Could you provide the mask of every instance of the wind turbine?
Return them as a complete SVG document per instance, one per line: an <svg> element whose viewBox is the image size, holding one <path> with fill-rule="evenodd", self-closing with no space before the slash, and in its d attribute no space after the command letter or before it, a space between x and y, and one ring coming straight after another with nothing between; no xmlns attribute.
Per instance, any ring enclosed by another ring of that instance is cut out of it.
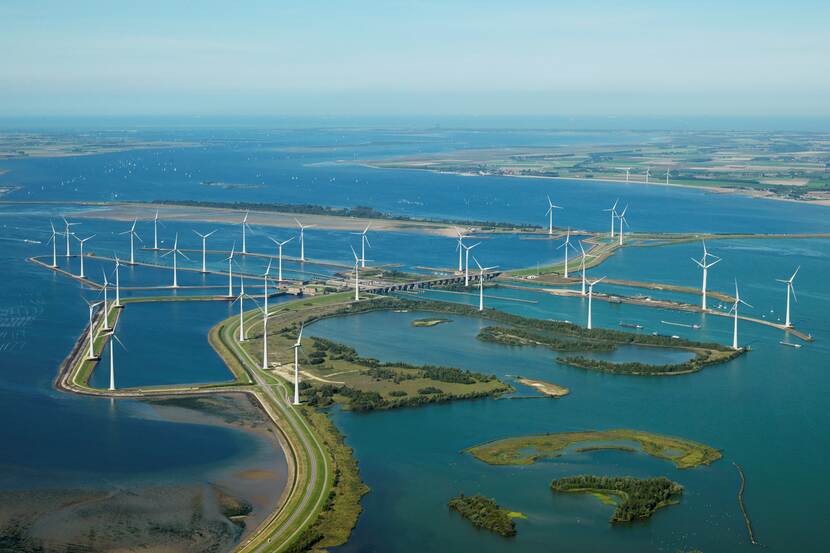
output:
<svg viewBox="0 0 830 553"><path fill-rule="evenodd" d="M776 281L787 284L786 312L785 322L785 326L789 328L793 326L791 322L791 312L790 295L792 294L794 300L797 302L797 297L795 293L793 282L800 269L800 265L789 279L776 279Z"/></svg>
<svg viewBox="0 0 830 553"><path fill-rule="evenodd" d="M80 269L79 278L85 278L84 263L84 244L89 240L95 236L94 234L87 237L88 238L81 239L75 236L76 240L78 240L80 244Z"/></svg>
<svg viewBox="0 0 830 553"><path fill-rule="evenodd" d="M249 215L249 211L247 209L241 222L242 234L242 247L241 254L247 254L246 241L246 227L249 227L248 223L247 223Z"/></svg>
<svg viewBox="0 0 830 553"><path fill-rule="evenodd" d="M359 270L360 260L357 255L353 247L351 245L350 247L354 256L355 262L354 269L355 277L354 288L355 292L354 301L359 301Z"/></svg>
<svg viewBox="0 0 830 553"><path fill-rule="evenodd" d="M267 303L266 307L263 311L263 329L262 333L263 345L262 370L266 370L268 366L268 355L267 332L267 324L269 316L267 309Z"/></svg>
<svg viewBox="0 0 830 553"><path fill-rule="evenodd" d="M623 224L628 225L625 215L627 211L628 206L626 205L621 214L618 215L619 223L619 245L622 246L623 244Z"/></svg>
<svg viewBox="0 0 830 553"><path fill-rule="evenodd" d="M294 239L293 235L292 237L286 240L281 242L269 237L271 241L275 243L278 247L278 281L281 283L283 280L282 262L283 256L283 246L289 242Z"/></svg>
<svg viewBox="0 0 830 553"><path fill-rule="evenodd" d="M611 226L610 237L613 238L615 237L615 217L617 216L616 212L616 208L619 200L617 199L611 208L606 209L602 210L610 212L611 218Z"/></svg>
<svg viewBox="0 0 830 553"><path fill-rule="evenodd" d="M292 347L294 351L294 398L293 405L300 405L299 394L299 350L301 347L301 340L304 326L302 324L296 343Z"/></svg>
<svg viewBox="0 0 830 553"><path fill-rule="evenodd" d="M70 237L76 234L72 232L70 227L81 223L71 223L63 216L63 220L65 224L65 230L64 234L66 238L66 257L70 257L71 253L70 252Z"/></svg>
<svg viewBox="0 0 830 553"><path fill-rule="evenodd" d="M123 307L120 301L120 268L121 264L117 254L114 254L115 260L115 287L116 297L113 306L117 308Z"/></svg>
<svg viewBox="0 0 830 553"><path fill-rule="evenodd" d="M193 232L201 238L202 242L202 267L201 272L206 274L206 242L207 238L213 234L218 230L214 230L206 234L202 234L197 231L193 230Z"/></svg>
<svg viewBox="0 0 830 553"><path fill-rule="evenodd" d="M134 252L134 238L138 238L140 242L144 243L143 242L136 232L135 230L137 222L137 219L135 219L130 229L125 231L118 234L121 235L129 234L130 238L130 258L129 265L135 265Z"/></svg>
<svg viewBox="0 0 830 553"><path fill-rule="evenodd" d="M353 232L350 234L361 235L361 257L360 255L361 268L365 268L365 247L368 243L369 247L372 247L368 239L367 233L370 227L371 223L369 223L362 232Z"/></svg>
<svg viewBox="0 0 830 553"><path fill-rule="evenodd" d="M625 182L628 183L629 183L630 171L630 167L625 169L626 173L626 178Z"/></svg>
<svg viewBox="0 0 830 553"><path fill-rule="evenodd" d="M244 327L244 297L245 295L243 291L240 292L236 299L231 304L239 302L239 309L240 307L239 316L239 342L243 342L245 340ZM240 282L243 278L240 274Z"/></svg>
<svg viewBox="0 0 830 553"><path fill-rule="evenodd" d="M153 228L154 232L153 237L154 235L153 244L153 250L159 250L158 243L158 226L160 223L163 227L165 225L159 221L159 210L157 209L154 216L154 221L153 219L154 224Z"/></svg>
<svg viewBox="0 0 830 553"><path fill-rule="evenodd" d="M483 311L484 309L483 279L484 272L491 270L498 266L494 266L483 268L474 256L474 261L478 267L480 272L479 277L479 311Z"/></svg>
<svg viewBox="0 0 830 553"><path fill-rule="evenodd" d="M670 169L667 167L665 175L666 176L666 180L665 184L668 185L669 185L669 183Z"/></svg>
<svg viewBox="0 0 830 553"><path fill-rule="evenodd" d="M299 239L300 243L300 261L305 261L304 250L304 229L313 227L316 225L304 225L295 218L295 221L298 225L300 229Z"/></svg>
<svg viewBox="0 0 830 553"><path fill-rule="evenodd" d="M114 359L114 355L115 343L111 342L109 350L109 367L110 371L109 376L109 391L116 391L115 380ZM116 336L115 331L114 327L111 336L126 352L126 348L121 340Z"/></svg>
<svg viewBox="0 0 830 553"><path fill-rule="evenodd" d="M549 207L546 214L549 218L549 235L553 235L553 209L562 209L562 207L557 205L553 204L549 196L547 196L547 199Z"/></svg>
<svg viewBox="0 0 830 553"><path fill-rule="evenodd" d="M598 283L607 277L604 276L596 280L588 282L588 308L587 327L588 331L592 329L592 305L593 287Z"/></svg>
<svg viewBox="0 0 830 553"><path fill-rule="evenodd" d="M465 287L469 286L469 256L470 250L481 244L479 242L471 246L468 246L461 244L465 251L465 265L464 269L465 283Z"/></svg>
<svg viewBox="0 0 830 553"><path fill-rule="evenodd" d="M231 251L229 257L224 261L228 261L228 292L227 297L229 298L233 297L233 288L232 283L233 273L232 266L235 250L235 243L234 243Z"/></svg>
<svg viewBox="0 0 830 553"><path fill-rule="evenodd" d="M51 236L47 244L52 243L52 262L51 267L56 269L57 265L57 246L56 244L57 236L62 234L64 234L55 230L54 224L50 221L51 232Z"/></svg>
<svg viewBox="0 0 830 553"><path fill-rule="evenodd" d="M692 258L692 261L702 268L702 286L701 290L702 296L702 310L707 311L707 280L708 270L722 259L709 253L706 247L705 241L703 241L703 245L704 253L701 259L699 260ZM711 257L715 259L711 263L707 262L708 257Z"/></svg>
<svg viewBox="0 0 830 553"><path fill-rule="evenodd" d="M456 228L455 230L457 235L457 244L456 249L458 252L458 271L459 273L463 271L463 261L462 259L464 246L463 239L467 237L460 230Z"/></svg>
<svg viewBox="0 0 830 553"><path fill-rule="evenodd" d="M570 242L570 230L568 228L565 241L556 249L560 249L564 247L565 258L564 278L569 278L568 265L569 256L568 253L568 248L572 248L575 252L576 250Z"/></svg>
<svg viewBox="0 0 830 553"><path fill-rule="evenodd" d="M101 302L91 302L85 298L84 299L88 306L89 311L88 326L88 351L87 360L94 360L98 359L94 352L94 339L93 316L94 310L96 306L100 305Z"/></svg>
<svg viewBox="0 0 830 553"><path fill-rule="evenodd" d="M113 330L110 327L108 317L109 308L108 293L109 283L106 274L102 267L103 285L103 314L104 318L102 330L107 331Z"/></svg>
<svg viewBox="0 0 830 553"><path fill-rule="evenodd" d="M164 257L168 255L173 254L173 279L172 288L178 288L177 277L177 255L182 255L185 259L190 260L190 258L178 249L177 245L178 241L178 233L176 233L173 247L160 257Z"/></svg>
<svg viewBox="0 0 830 553"><path fill-rule="evenodd" d="M588 257L596 257L595 255L589 254L585 251L580 239L579 244L582 256L581 259L581 295L584 296L586 295L586 262Z"/></svg>
<svg viewBox="0 0 830 553"><path fill-rule="evenodd" d="M733 340L733 344L732 346L734 350L739 350L738 341L738 320L739 316L738 312L739 304L743 304L751 308L752 306L740 298L737 280L735 280L735 301L730 311L730 312L734 314Z"/></svg>
<svg viewBox="0 0 830 553"><path fill-rule="evenodd" d="M270 272L272 261L270 258L267 267L263 275L264 293L263 292L264 298L264 312L267 316L268 310L268 300L269 296L268 291L268 277Z"/></svg>
<svg viewBox="0 0 830 553"><path fill-rule="evenodd" d="M647 184L649 183L650 171L650 167L647 167L645 174L645 183Z"/></svg>

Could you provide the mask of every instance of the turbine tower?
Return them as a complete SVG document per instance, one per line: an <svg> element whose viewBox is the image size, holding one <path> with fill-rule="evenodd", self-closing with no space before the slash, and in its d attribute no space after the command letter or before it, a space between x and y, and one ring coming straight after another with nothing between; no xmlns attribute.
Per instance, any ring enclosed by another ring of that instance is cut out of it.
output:
<svg viewBox="0 0 830 553"><path fill-rule="evenodd" d="M241 254L247 254L246 239L246 227L249 227L248 223L247 223L249 215L249 211L247 209L241 222L242 236L242 247Z"/></svg>
<svg viewBox="0 0 830 553"><path fill-rule="evenodd" d="M354 290L355 294L354 297L354 301L359 301L359 271L360 259L357 255L353 247L350 246L352 252L355 260L354 271L354 280L355 278L354 286Z"/></svg>
<svg viewBox="0 0 830 553"><path fill-rule="evenodd" d="M498 266L494 266L483 268L474 256L474 261L478 267L480 272L479 275L479 311L483 311L484 309L483 279L484 272L491 270Z"/></svg>
<svg viewBox="0 0 830 553"><path fill-rule="evenodd" d="M109 308L108 293L109 283L106 274L102 267L103 287L103 314L104 318L102 330L107 331L113 330L110 327L108 318Z"/></svg>
<svg viewBox="0 0 830 553"><path fill-rule="evenodd" d="M114 254L115 262L115 292L116 294L115 301L112 307L119 308L123 307L120 301L120 268L121 264L117 254Z"/></svg>
<svg viewBox="0 0 830 553"><path fill-rule="evenodd" d="M239 334L238 338L239 342L245 341L244 324L244 297L245 295L243 291L240 292L236 299L231 303L239 302ZM240 281L242 280L242 276L240 274Z"/></svg>
<svg viewBox="0 0 830 553"><path fill-rule="evenodd" d="M116 391L115 380L114 355L115 343L111 342L109 350L109 384L108 391ZM115 331L114 327L111 336L126 352L126 348L121 340L116 336Z"/></svg>
<svg viewBox="0 0 830 553"><path fill-rule="evenodd" d="M267 316L268 310L268 301L269 297L268 290L268 277L270 272L272 261L270 258L267 267L263 275L263 280L264 290L263 294L264 298L264 312Z"/></svg>
<svg viewBox="0 0 830 553"><path fill-rule="evenodd" d="M791 322L791 309L790 296L792 295L793 299L797 302L797 297L795 293L793 282L800 269L800 265L789 279L776 279L777 282L785 283L787 287L786 310L785 327L790 328L793 326Z"/></svg>
<svg viewBox="0 0 830 553"><path fill-rule="evenodd" d="M207 272L206 269L206 242L207 238L214 234L218 230L214 230L206 234L202 234L197 231L193 230L193 232L201 238L202 242L202 267L201 271L203 274Z"/></svg>
<svg viewBox="0 0 830 553"><path fill-rule="evenodd" d="M84 243L91 239L95 236L94 234L82 239L75 237L77 241L78 240L80 244L80 269L79 278L85 278L84 263Z"/></svg>
<svg viewBox="0 0 830 553"><path fill-rule="evenodd" d="M300 405L299 394L299 350L301 347L301 340L304 326L301 325L301 328L296 343L292 347L294 351L294 398L293 405Z"/></svg>
<svg viewBox="0 0 830 553"><path fill-rule="evenodd" d="M185 259L189 260L191 259L178 249L178 233L176 233L173 247L161 256L163 257L172 254L173 264L173 279L172 288L178 288L177 277L177 256L182 255Z"/></svg>
<svg viewBox="0 0 830 553"><path fill-rule="evenodd" d="M233 274L232 267L235 250L235 243L234 243L231 251L229 257L224 260L228 262L228 292L227 297L232 299L233 295L233 287L232 282Z"/></svg>
<svg viewBox="0 0 830 553"><path fill-rule="evenodd" d="M647 184L649 183L650 171L650 167L647 167L645 174L645 183Z"/></svg>
<svg viewBox="0 0 830 553"><path fill-rule="evenodd" d="M581 254L581 295L584 296L586 295L586 263L588 257L596 257L595 255L589 254L585 251L580 239L579 243Z"/></svg>
<svg viewBox="0 0 830 553"><path fill-rule="evenodd" d="M300 245L300 261L303 262L305 261L304 248L304 229L313 227L316 225L304 225L295 218L295 221L299 227L300 231L299 237Z"/></svg>
<svg viewBox="0 0 830 553"><path fill-rule="evenodd" d="M164 226L159 220L159 210L157 209L154 216L154 222L153 231L154 229L153 238L153 250L159 251L158 242L158 225L160 224Z"/></svg>
<svg viewBox="0 0 830 553"><path fill-rule="evenodd" d="M460 274L463 270L463 252L464 248L463 239L467 237L460 230L456 228L455 230L457 235L457 244L456 249L458 252L458 271Z"/></svg>
<svg viewBox="0 0 830 553"><path fill-rule="evenodd" d="M703 311L707 311L707 280L708 270L722 259L709 253L706 247L705 241L703 241L703 248L704 252L702 258L699 260L692 258L692 261L698 265L702 270L702 289L701 287L702 302L701 306ZM709 256L715 260L711 262L708 262Z"/></svg>
<svg viewBox="0 0 830 553"><path fill-rule="evenodd" d="M263 338L263 348L262 367L261 367L263 371L267 370L268 364L268 355L267 332L267 324L269 316L266 308L263 312L263 329L262 334Z"/></svg>
<svg viewBox="0 0 830 553"><path fill-rule="evenodd" d="M564 247L565 261L564 274L564 278L569 278L568 265L569 257L568 248L572 248L575 252L576 250L570 242L570 228L568 228L565 240L557 249L560 249Z"/></svg>
<svg viewBox="0 0 830 553"><path fill-rule="evenodd" d="M81 223L71 223L63 216L63 220L65 224L65 230L64 234L66 238L66 252L65 256L68 258L71 254L70 249L70 238L76 234L72 232L70 227Z"/></svg>
<svg viewBox="0 0 830 553"><path fill-rule="evenodd" d="M94 333L93 316L95 307L101 303L99 302L91 302L84 298L88 306L88 351L87 360L96 360L97 358L94 352Z"/></svg>
<svg viewBox="0 0 830 553"><path fill-rule="evenodd" d="M143 242L136 232L135 230L137 222L137 219L135 219L130 229L126 231L119 233L119 235L130 235L130 258L129 265L135 265L134 252L134 239L138 238L140 242L144 243Z"/></svg>
<svg viewBox="0 0 830 553"><path fill-rule="evenodd" d="M669 185L669 183L670 169L667 167L665 175L666 179L665 184L668 185Z"/></svg>
<svg viewBox="0 0 830 553"><path fill-rule="evenodd" d="M626 174L625 178L625 182L628 183L629 183L630 173L630 167L625 169Z"/></svg>
<svg viewBox="0 0 830 553"><path fill-rule="evenodd" d="M361 253L360 260L361 268L365 268L365 248L367 244L371 247L371 245L368 239L367 233L370 227L371 223L369 223L362 232L353 232L352 234L361 236Z"/></svg>
<svg viewBox="0 0 830 553"><path fill-rule="evenodd" d="M553 236L553 209L562 209L562 207L557 205L553 204L549 196L547 196L548 205L549 205L546 215L548 215L549 219L549 230L548 234Z"/></svg>
<svg viewBox="0 0 830 553"><path fill-rule="evenodd" d="M607 277L604 276L596 280L588 282L588 308L587 327L588 331L592 329L592 307L593 287L598 283Z"/></svg>
<svg viewBox="0 0 830 553"><path fill-rule="evenodd" d="M465 256L464 277L465 287L469 286L469 254L471 250L481 244L479 242L471 246L462 245L465 251Z"/></svg>
<svg viewBox="0 0 830 553"><path fill-rule="evenodd" d="M50 265L53 269L57 267L57 246L56 244L57 236L62 234L64 234L55 230L54 224L50 221L51 232L51 236L47 244L52 243L52 264Z"/></svg>
<svg viewBox="0 0 830 553"><path fill-rule="evenodd" d="M628 206L626 205L621 214L618 215L619 223L619 245L622 246L623 244L623 225L628 226L627 219L625 218L625 214L627 211Z"/></svg>
<svg viewBox="0 0 830 553"><path fill-rule="evenodd" d="M283 263L283 246L289 242L294 239L293 235L292 237L286 240L281 242L269 237L271 241L275 243L278 247L278 281L281 283L283 280L283 269L282 271Z"/></svg>
<svg viewBox="0 0 830 553"><path fill-rule="evenodd" d="M734 314L733 341L732 347L735 351L741 349L738 344L738 325L739 313L738 314L739 304L743 304L751 308L752 306L740 298L737 281L735 281L735 300L730 312Z"/></svg>
<svg viewBox="0 0 830 553"><path fill-rule="evenodd" d="M617 198L611 208L605 209L602 211L610 212L611 219L610 236L613 239L615 236L615 217L617 216L616 209L619 200Z"/></svg>

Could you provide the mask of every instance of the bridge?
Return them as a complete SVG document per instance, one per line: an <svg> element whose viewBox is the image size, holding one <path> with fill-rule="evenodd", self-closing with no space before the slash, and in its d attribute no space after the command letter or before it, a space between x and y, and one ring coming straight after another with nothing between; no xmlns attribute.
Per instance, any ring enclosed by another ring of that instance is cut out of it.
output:
<svg viewBox="0 0 830 553"><path fill-rule="evenodd" d="M363 291L376 294L386 294L397 291L406 291L459 284L464 282L464 275L453 275L417 281L368 286L362 289ZM500 272L491 272L483 275L483 279L486 281L492 280L501 274ZM469 277L470 282L478 282L481 275L472 273Z"/></svg>

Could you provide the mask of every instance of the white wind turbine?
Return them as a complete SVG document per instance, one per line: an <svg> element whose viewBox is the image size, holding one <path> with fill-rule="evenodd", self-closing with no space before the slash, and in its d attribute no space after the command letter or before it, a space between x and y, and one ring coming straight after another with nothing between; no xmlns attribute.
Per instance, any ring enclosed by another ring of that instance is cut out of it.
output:
<svg viewBox="0 0 830 553"><path fill-rule="evenodd" d="M562 209L562 207L554 204L551 200L549 196L547 196L547 201L549 206L546 214L549 218L549 230L548 234L551 235L553 234L553 209Z"/></svg>
<svg viewBox="0 0 830 553"><path fill-rule="evenodd" d="M735 300L730 312L734 314L733 341L732 348L735 350L739 350L738 341L738 324L739 314L738 312L739 304L743 304L751 308L752 306L740 298L737 281L735 281Z"/></svg>
<svg viewBox="0 0 830 553"><path fill-rule="evenodd" d="M56 269L57 265L57 243L56 245L57 236L62 234L64 234L55 230L54 224L50 221L51 232L51 236L47 244L52 243L52 262L51 267Z"/></svg>
<svg viewBox="0 0 830 553"><path fill-rule="evenodd" d="M304 248L304 229L313 227L316 225L304 225L295 218L295 221L299 227L300 231L299 237L300 245L300 261L305 261Z"/></svg>
<svg viewBox="0 0 830 553"><path fill-rule="evenodd" d="M581 254L581 295L584 296L586 295L586 270L587 258L592 257L596 257L595 255L589 254L585 251L580 239L579 243Z"/></svg>
<svg viewBox="0 0 830 553"><path fill-rule="evenodd" d="M604 276L596 280L588 282L588 308L587 327L588 331L592 329L592 307L593 287L598 283L607 277Z"/></svg>
<svg viewBox="0 0 830 553"><path fill-rule="evenodd" d="M154 221L153 232L153 250L159 251L158 242L158 226L160 223L163 227L165 225L159 221L159 210L157 209L155 213L153 223Z"/></svg>
<svg viewBox="0 0 830 553"><path fill-rule="evenodd" d="M182 251L178 249L178 233L175 234L174 242L173 247L161 256L162 257L172 254L173 264L173 279L172 288L178 288L177 277L177 256L182 255L185 259L190 260Z"/></svg>
<svg viewBox="0 0 830 553"><path fill-rule="evenodd" d="M479 275L479 311L483 311L484 309L483 279L485 272L496 268L497 266L486 267L482 267L474 255L474 261L478 267L480 272Z"/></svg>
<svg viewBox="0 0 830 553"><path fill-rule="evenodd" d="M263 294L264 298L264 312L266 316L268 313L268 302L269 298L268 287L268 279L272 263L270 258L267 267L263 275L263 282L264 290Z"/></svg>
<svg viewBox="0 0 830 553"><path fill-rule="evenodd" d="M619 245L622 246L623 244L623 225L629 226L625 217L627 210L628 206L626 205L622 212L618 215L619 223Z"/></svg>
<svg viewBox="0 0 830 553"><path fill-rule="evenodd" d="M112 330L109 324L109 309L110 305L108 299L108 293L109 283L107 278L106 273L102 267L103 285L103 318L104 316L102 331L108 331Z"/></svg>
<svg viewBox="0 0 830 553"><path fill-rule="evenodd" d="M231 304L239 302L239 337L238 335L239 342L245 341L244 322L244 297L245 295L243 291L240 292L236 299ZM240 274L240 281L242 280L242 276Z"/></svg>
<svg viewBox="0 0 830 553"><path fill-rule="evenodd" d="M617 216L616 209L619 200L617 199L611 208L606 209L602 210L605 211L610 212L611 220L611 226L610 237L613 238L615 237L615 217Z"/></svg>
<svg viewBox="0 0 830 553"><path fill-rule="evenodd" d="M300 405L299 394L299 350L301 347L301 340L304 326L301 326L296 343L291 347L294 351L294 398L293 405Z"/></svg>
<svg viewBox="0 0 830 553"><path fill-rule="evenodd" d="M457 244L456 249L458 252L458 271L459 273L463 271L463 252L464 248L463 239L467 237L460 230L456 228L455 230L457 235Z"/></svg>
<svg viewBox="0 0 830 553"><path fill-rule="evenodd" d="M465 252L465 265L464 267L465 287L469 286L469 258L470 250L480 245L480 242L476 243L471 246L468 246L461 244L462 248L464 248Z"/></svg>
<svg viewBox="0 0 830 553"><path fill-rule="evenodd" d="M115 262L115 292L116 294L115 301L113 305L116 309L122 307L120 300L120 268L121 264L117 254L114 254Z"/></svg>
<svg viewBox="0 0 830 553"><path fill-rule="evenodd" d="M264 311L263 309L263 325L262 336L263 344L262 367L262 371L267 370L268 366L268 354L267 331L267 325L269 317L268 310L267 312L267 305Z"/></svg>
<svg viewBox="0 0 830 553"><path fill-rule="evenodd" d="M352 252L355 260L354 269L354 290L355 294L354 297L354 301L359 301L359 271L360 259L357 255L353 247L350 246Z"/></svg>
<svg viewBox="0 0 830 553"><path fill-rule="evenodd" d="M667 167L665 175L666 179L665 184L668 185L669 185L669 183L670 169L668 168Z"/></svg>
<svg viewBox="0 0 830 553"><path fill-rule="evenodd" d="M85 298L84 299L88 306L88 349L87 360L94 360L98 359L94 352L94 339L93 316L96 305L97 307L102 302L91 302Z"/></svg>
<svg viewBox="0 0 830 553"><path fill-rule="evenodd" d="M564 278L569 278L568 264L569 260L569 254L568 247L576 251L576 249L570 242L570 229L568 229L565 240L557 249L560 249L564 247L565 261L564 274Z"/></svg>
<svg viewBox="0 0 830 553"><path fill-rule="evenodd" d="M645 177L645 183L649 183L650 171L650 167L648 167L646 168Z"/></svg>
<svg viewBox="0 0 830 553"><path fill-rule="evenodd" d="M111 342L109 345L109 391L116 391L115 380L115 374L114 355L115 343ZM126 351L126 347L124 345L115 333L115 329L114 327L111 334L111 338L116 342Z"/></svg>
<svg viewBox="0 0 830 553"><path fill-rule="evenodd" d="M702 302L701 306L703 311L707 311L707 284L708 270L722 259L709 253L706 247L705 241L703 241L703 248L704 252L702 258L699 260L692 258L692 261L698 265L702 270L702 289L701 287ZM711 262L708 262L709 256L715 260Z"/></svg>
<svg viewBox="0 0 830 553"><path fill-rule="evenodd" d="M627 183L629 183L630 173L630 169L631 169L630 167L625 169L626 174L625 181Z"/></svg>
<svg viewBox="0 0 830 553"><path fill-rule="evenodd" d="M233 287L232 283L233 275L232 265L235 252L235 243L234 243L231 251L229 256L224 260L228 262L228 292L227 297L229 298L233 297Z"/></svg>
<svg viewBox="0 0 830 553"><path fill-rule="evenodd" d="M70 249L70 238L76 234L72 232L70 227L81 223L71 223L63 216L63 220L65 224L65 229L64 234L66 238L66 252L65 256L69 258L71 254Z"/></svg>
<svg viewBox="0 0 830 553"><path fill-rule="evenodd" d="M283 246L289 242L294 239L293 235L292 237L282 242L278 241L273 238L269 237L272 242L277 245L278 249L278 281L281 283L283 280L283 269L282 271L283 263Z"/></svg>
<svg viewBox="0 0 830 553"><path fill-rule="evenodd" d="M371 223L369 223L362 232L354 232L351 234L360 235L361 237L361 254L360 258L361 268L365 268L365 248L367 244L371 247L371 245L368 239L367 233L370 227Z"/></svg>
<svg viewBox="0 0 830 553"><path fill-rule="evenodd" d="M193 230L193 232L201 238L202 244L202 267L201 272L206 274L206 242L207 238L214 234L218 230L214 230L206 234L202 234L197 231Z"/></svg>
<svg viewBox="0 0 830 553"><path fill-rule="evenodd" d="M246 239L246 228L250 228L247 222L249 215L249 211L246 211L241 222L242 236L242 247L241 254L247 254Z"/></svg>
<svg viewBox="0 0 830 553"><path fill-rule="evenodd" d="M797 297L795 293L793 282L800 269L800 265L789 279L776 279L776 281L787 284L786 312L785 326L789 328L793 326L791 322L791 310L790 295L792 294L793 299L797 302Z"/></svg>
<svg viewBox="0 0 830 553"><path fill-rule="evenodd" d="M139 241L143 243L143 241L138 235L135 230L137 222L135 218L131 228L126 231L119 233L119 235L130 235L130 258L129 265L135 265L134 250L134 239L138 238Z"/></svg>
<svg viewBox="0 0 830 553"><path fill-rule="evenodd" d="M80 267L79 278L85 278L84 263L84 244L95 236L94 234L87 237L88 238L81 239L75 236L76 240L78 240L80 244Z"/></svg>

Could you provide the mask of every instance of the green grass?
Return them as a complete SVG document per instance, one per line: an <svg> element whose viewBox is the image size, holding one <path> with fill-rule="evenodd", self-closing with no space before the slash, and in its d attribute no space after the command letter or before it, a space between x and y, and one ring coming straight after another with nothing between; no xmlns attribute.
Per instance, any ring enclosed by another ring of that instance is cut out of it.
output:
<svg viewBox="0 0 830 553"><path fill-rule="evenodd" d="M472 447L465 450L478 459L492 465L528 465L540 460L560 457L570 445L589 442L593 449L610 445L623 451L629 450L634 451L632 447L624 445L627 449L621 449L618 442L630 442L639 446L639 450L653 457L673 462L677 468L682 469L711 464L722 457L720 451L703 444L679 438L629 429L615 429L603 431L568 432L507 438Z"/></svg>

